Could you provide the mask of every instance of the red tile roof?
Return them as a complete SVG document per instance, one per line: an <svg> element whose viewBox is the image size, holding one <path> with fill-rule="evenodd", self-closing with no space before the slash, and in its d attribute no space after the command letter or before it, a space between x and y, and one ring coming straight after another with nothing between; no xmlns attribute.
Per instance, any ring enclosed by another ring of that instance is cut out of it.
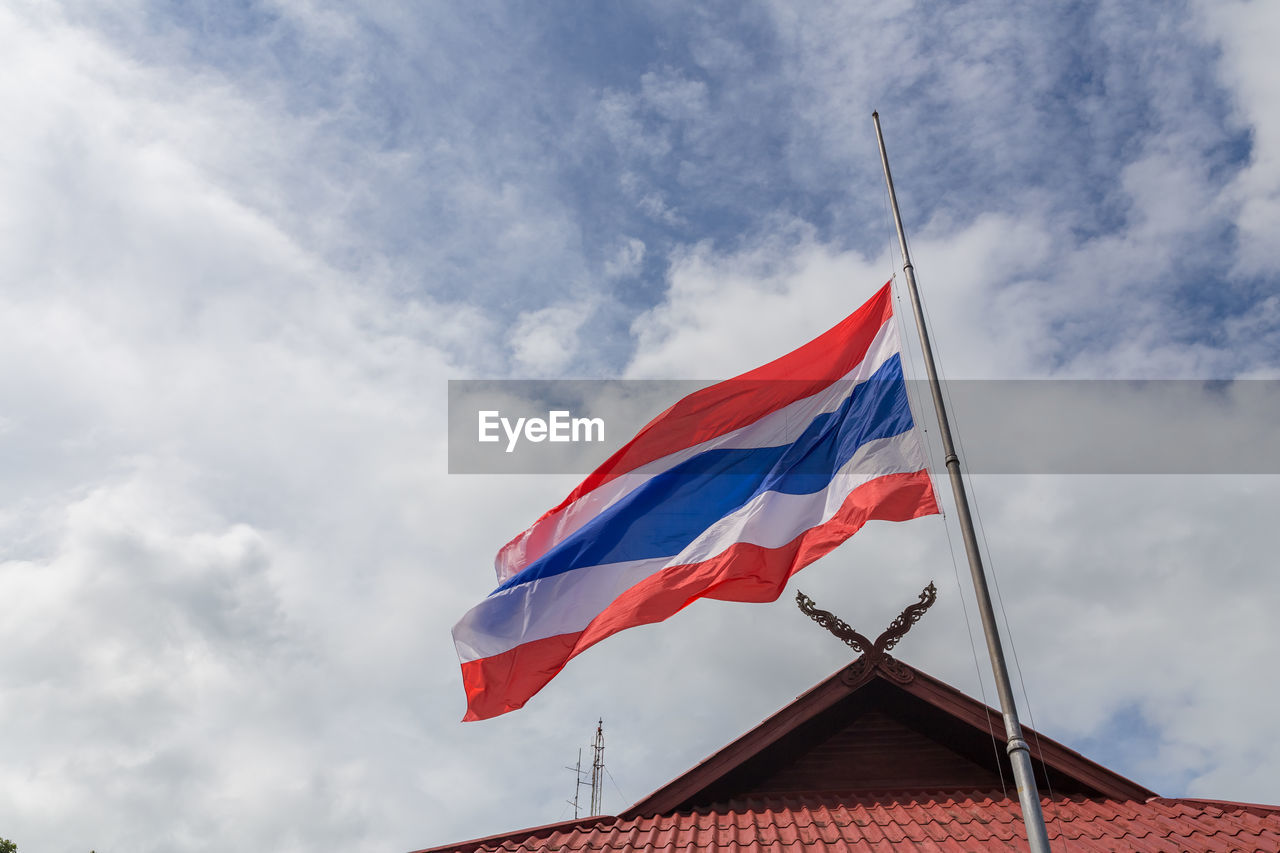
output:
<svg viewBox="0 0 1280 853"><path fill-rule="evenodd" d="M848 680L838 672L767 720L617 816L589 818L434 848L424 853L864 853L883 851L991 851L1028 849L1019 804L1004 791L997 759L1004 742L997 711L902 663L898 675ZM1280 806L1163 798L1053 740L1023 728L1034 749L1047 828L1054 851L1280 851Z"/></svg>
<svg viewBox="0 0 1280 853"><path fill-rule="evenodd" d="M598 817L435 848L430 853L588 853L623 850L633 853L798 853L803 850L842 853L870 851L980 851L1027 849L1018 802L998 792L972 792L964 794L885 794L874 796L834 797L825 803L812 800L750 799L726 803L723 810L629 818ZM1142 802L1071 796L1044 800L1049 837L1055 848L1080 851L1280 851L1280 807L1198 800L1154 798Z"/></svg>

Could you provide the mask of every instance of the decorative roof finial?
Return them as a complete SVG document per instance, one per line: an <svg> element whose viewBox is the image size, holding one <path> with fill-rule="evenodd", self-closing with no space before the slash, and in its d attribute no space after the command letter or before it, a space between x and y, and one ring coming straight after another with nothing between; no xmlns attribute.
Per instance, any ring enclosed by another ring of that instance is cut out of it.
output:
<svg viewBox="0 0 1280 853"><path fill-rule="evenodd" d="M873 642L828 611L818 609L812 599L797 590L796 598L799 609L861 655L842 673L842 680L848 687L855 687L866 681L877 668L889 678L900 683L909 683L913 677L911 670L888 653L936 600L936 586L931 582L920 594L918 602L907 606L882 634Z"/></svg>

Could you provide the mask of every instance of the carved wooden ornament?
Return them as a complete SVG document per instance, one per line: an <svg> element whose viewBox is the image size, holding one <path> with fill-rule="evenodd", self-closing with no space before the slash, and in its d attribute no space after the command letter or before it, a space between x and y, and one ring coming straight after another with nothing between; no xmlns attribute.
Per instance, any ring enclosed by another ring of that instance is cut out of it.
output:
<svg viewBox="0 0 1280 853"><path fill-rule="evenodd" d="M877 669L894 681L905 684L913 679L910 669L892 657L888 653L936 600L936 586L931 582L920 594L917 602L906 607L882 634L873 642L830 612L816 608L813 600L798 590L796 598L799 609L861 655L842 673L842 681L851 688L860 685Z"/></svg>

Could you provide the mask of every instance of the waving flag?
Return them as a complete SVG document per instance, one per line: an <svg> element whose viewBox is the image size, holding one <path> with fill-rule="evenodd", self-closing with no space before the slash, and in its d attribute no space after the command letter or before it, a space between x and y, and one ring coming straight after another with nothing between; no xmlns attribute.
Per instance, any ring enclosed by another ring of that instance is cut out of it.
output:
<svg viewBox="0 0 1280 853"><path fill-rule="evenodd" d="M919 436L908 405L888 283L873 298L834 328L789 354L741 376L694 392L657 417L558 504L503 548L495 559L500 586L460 620L453 630L468 700L467 721L488 718L519 708L580 652L619 630L666 619L700 597L761 603L778 599L791 575L830 551L872 519L900 521L938 512Z"/></svg>

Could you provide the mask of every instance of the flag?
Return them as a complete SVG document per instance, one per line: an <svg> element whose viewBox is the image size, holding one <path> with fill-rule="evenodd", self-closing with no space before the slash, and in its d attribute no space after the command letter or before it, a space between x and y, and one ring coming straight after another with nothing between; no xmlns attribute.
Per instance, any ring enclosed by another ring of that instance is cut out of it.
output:
<svg viewBox="0 0 1280 853"><path fill-rule="evenodd" d="M465 720L485 719L520 708L582 650L625 628L662 621L700 597L756 603L777 600L791 575L836 547L872 519L900 521L938 512L920 439L908 404L888 283L862 307L826 333L767 365L688 395L654 419L556 506L500 550L495 561L500 585L452 629L468 701Z"/></svg>

